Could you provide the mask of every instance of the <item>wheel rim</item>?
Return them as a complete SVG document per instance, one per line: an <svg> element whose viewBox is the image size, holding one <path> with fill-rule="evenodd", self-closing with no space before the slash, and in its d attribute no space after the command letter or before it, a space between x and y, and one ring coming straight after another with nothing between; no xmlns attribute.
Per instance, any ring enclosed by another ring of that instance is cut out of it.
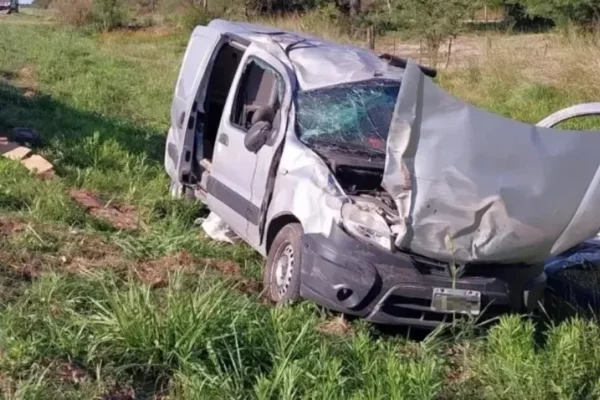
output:
<svg viewBox="0 0 600 400"><path fill-rule="evenodd" d="M290 285L294 269L294 262L295 258L293 246L288 243L283 247L275 264L275 289L277 298L282 298L287 291Z"/></svg>

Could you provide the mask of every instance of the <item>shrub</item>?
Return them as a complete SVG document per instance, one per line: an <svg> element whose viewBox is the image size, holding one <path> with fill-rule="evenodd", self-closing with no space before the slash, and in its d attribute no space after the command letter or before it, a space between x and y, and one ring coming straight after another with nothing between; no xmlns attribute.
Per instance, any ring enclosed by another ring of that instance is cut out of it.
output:
<svg viewBox="0 0 600 400"><path fill-rule="evenodd" d="M57 10L57 18L64 23L77 27L82 27L91 21L93 17L93 0L53 0L51 6Z"/></svg>
<svg viewBox="0 0 600 400"><path fill-rule="evenodd" d="M33 3L34 6L39 8L46 9L51 5L52 1L53 0L34 0Z"/></svg>
<svg viewBox="0 0 600 400"><path fill-rule="evenodd" d="M411 0L403 2L396 2L395 7L394 14L402 26L409 29L414 34L419 37L423 38L428 50L430 62L432 66L436 66L438 60L439 50L444 40L454 37L460 33L463 27L465 19L478 7L478 3L471 0Z"/></svg>
<svg viewBox="0 0 600 400"><path fill-rule="evenodd" d="M217 14L203 7L202 4L198 4L193 0L186 0L181 2L179 9L179 13L181 16L179 24L188 29L193 29L199 25L205 25L218 16Z"/></svg>
<svg viewBox="0 0 600 400"><path fill-rule="evenodd" d="M527 14L532 17L540 17L552 20L554 23L562 25L569 24L575 24L581 26L592 27L597 26L600 22L600 5L597 1L581 0L520 0L518 1L512 0L511 3L519 3L524 6Z"/></svg>
<svg viewBox="0 0 600 400"><path fill-rule="evenodd" d="M124 14L123 5L121 0L94 0L95 10L101 22L103 30L107 31L119 27L123 24L124 18Z"/></svg>

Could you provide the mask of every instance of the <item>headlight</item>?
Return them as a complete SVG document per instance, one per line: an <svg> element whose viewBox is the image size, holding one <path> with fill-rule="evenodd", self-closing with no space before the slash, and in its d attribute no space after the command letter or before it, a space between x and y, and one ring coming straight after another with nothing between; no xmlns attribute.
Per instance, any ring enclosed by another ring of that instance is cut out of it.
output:
<svg viewBox="0 0 600 400"><path fill-rule="evenodd" d="M360 239L366 240L387 250L392 250L392 237L390 228L384 218L368 207L362 208L358 205L353 203L346 203L342 206L341 213L343 226L350 234Z"/></svg>

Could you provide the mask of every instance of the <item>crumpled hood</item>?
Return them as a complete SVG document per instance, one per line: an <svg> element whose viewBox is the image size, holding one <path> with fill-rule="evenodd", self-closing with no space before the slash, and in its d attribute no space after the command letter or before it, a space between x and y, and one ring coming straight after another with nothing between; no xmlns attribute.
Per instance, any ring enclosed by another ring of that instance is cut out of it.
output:
<svg viewBox="0 0 600 400"><path fill-rule="evenodd" d="M394 199L404 223L393 228L397 235L395 246L443 261L460 263L479 262L513 263L518 262L541 262L595 236L600 229L600 132L572 131L543 128L507 119L467 104L445 92L421 72L416 64L410 63L405 71L387 142L385 171L382 185Z"/></svg>

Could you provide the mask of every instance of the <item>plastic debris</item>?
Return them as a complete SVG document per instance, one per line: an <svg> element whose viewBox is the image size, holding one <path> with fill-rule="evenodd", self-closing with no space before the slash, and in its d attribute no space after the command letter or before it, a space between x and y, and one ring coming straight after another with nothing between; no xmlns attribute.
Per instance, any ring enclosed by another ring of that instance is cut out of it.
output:
<svg viewBox="0 0 600 400"><path fill-rule="evenodd" d="M40 144L40 138L38 132L31 128L17 127L12 130L11 135L11 140L17 143L28 147L37 146Z"/></svg>
<svg viewBox="0 0 600 400"><path fill-rule="evenodd" d="M239 243L240 239L218 215L212 212L211 212L207 218L203 221L201 226L207 236L216 241L225 242L230 244L234 244Z"/></svg>

